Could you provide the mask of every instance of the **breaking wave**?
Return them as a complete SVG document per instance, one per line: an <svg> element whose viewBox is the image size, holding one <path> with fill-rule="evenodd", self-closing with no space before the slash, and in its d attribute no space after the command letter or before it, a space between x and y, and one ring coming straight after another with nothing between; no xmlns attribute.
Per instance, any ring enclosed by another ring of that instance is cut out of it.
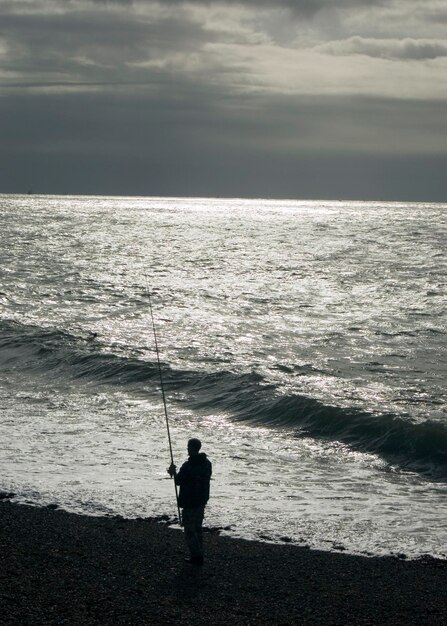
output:
<svg viewBox="0 0 447 626"><path fill-rule="evenodd" d="M298 436L345 443L355 450L377 454L390 464L439 479L447 479L447 429L442 423L434 421L414 422L410 416L389 413L369 412L347 407L333 406L300 394L281 395L278 387L256 373L240 374L227 371L207 372L174 369L163 363L163 375L167 392L181 391L183 397L190 407L200 412L229 414L232 418L255 426L289 428ZM145 392L149 384L154 390L158 380L158 367L156 362L106 352L94 335L76 335L55 329L20 324L12 321L2 321L0 325L0 369L5 370L12 369L32 373L50 372L65 379L87 379L93 383L132 386L145 384Z"/></svg>

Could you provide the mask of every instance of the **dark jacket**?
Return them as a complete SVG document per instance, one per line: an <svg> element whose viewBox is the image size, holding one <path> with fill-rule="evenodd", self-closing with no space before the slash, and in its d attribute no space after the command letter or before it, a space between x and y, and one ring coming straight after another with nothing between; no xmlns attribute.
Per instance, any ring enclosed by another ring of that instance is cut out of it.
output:
<svg viewBox="0 0 447 626"><path fill-rule="evenodd" d="M179 497L178 502L180 507L192 508L206 505L209 498L210 486L210 480L212 472L212 466L205 453L198 453L200 454L190 456L188 460L181 467L175 478L176 484L180 486Z"/></svg>

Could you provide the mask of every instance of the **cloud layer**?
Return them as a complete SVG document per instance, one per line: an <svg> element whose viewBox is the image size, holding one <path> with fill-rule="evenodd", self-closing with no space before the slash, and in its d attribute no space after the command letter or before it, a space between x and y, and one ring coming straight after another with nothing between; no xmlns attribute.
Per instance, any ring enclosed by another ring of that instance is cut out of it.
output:
<svg viewBox="0 0 447 626"><path fill-rule="evenodd" d="M262 170L277 195L298 195L302 187L296 183L296 167L318 171L318 163L331 163L346 187L342 195L353 196L339 165L365 163L365 181L368 171L381 171L380 163L386 161L402 172L411 160L426 164L417 177L424 193L441 198L445 191L437 185L435 193L429 167L446 159L447 46L445 39L447 24L445 6L436 0L369 1L365 0L246 0L225 2L118 0L16 0L0 2L0 114L0 161L21 163L29 179L36 159L58 170L66 163L63 174L47 176L46 191L56 188L55 180L70 181L70 191L94 190L94 172L97 167L98 192L106 193L109 184L102 164L114 153L127 160L121 182L123 192L153 193L155 181L143 171L150 163L161 188L170 181L172 195L185 186L185 172L189 172L188 193L214 193L258 195L260 184L257 172ZM314 180L314 192L309 188L306 195L341 194L338 183L322 185L320 176L307 175L306 182ZM0 175L0 190L16 190L16 179L7 166ZM389 196L398 194L399 180L392 181L383 173ZM72 165L83 158L89 173ZM379 193L364 182L366 195ZM200 172L206 172L207 185L202 182ZM240 181L235 171L245 172Z"/></svg>

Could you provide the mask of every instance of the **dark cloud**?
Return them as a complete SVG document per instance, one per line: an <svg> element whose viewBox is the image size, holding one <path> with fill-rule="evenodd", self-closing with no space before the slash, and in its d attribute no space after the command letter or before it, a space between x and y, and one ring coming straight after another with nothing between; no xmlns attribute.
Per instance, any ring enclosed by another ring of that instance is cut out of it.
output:
<svg viewBox="0 0 447 626"><path fill-rule="evenodd" d="M435 6L431 6L428 2L425 6L424 4L416 9L415 12L419 19L438 25L440 24L442 25L447 23L447 7L436 4Z"/></svg>
<svg viewBox="0 0 447 626"><path fill-rule="evenodd" d="M128 94L123 90L111 93L42 94L0 100L0 115L4 123L0 135L0 190L18 192L30 187L40 192L186 195L232 195L282 197L331 197L441 200L446 191L445 177L436 178L446 164L446 156L430 154L431 134L446 129L443 103L399 102L388 100L331 98L324 101L317 98L231 98L219 88L205 92L180 81L173 88L155 96L151 93ZM408 143L401 144L406 134Z"/></svg>
<svg viewBox="0 0 447 626"><path fill-rule="evenodd" d="M4 1L0 6L0 191L20 192L31 187L37 192L296 197L379 198L441 200L447 196L447 183L442 169L446 164L445 136L447 129L442 85L428 94L424 86L435 84L430 73L418 90L419 100L415 99L413 77L430 65L439 73L447 50L443 41L421 38L387 39L364 35L328 42L316 36L288 47L275 44L257 22L257 7L286 8L309 18L326 8L345 8L357 15L378 2L355 0L252 1L228 2L224 17L191 5L216 6L223 3L167 0L159 3L120 0L44 1L37 3ZM239 20L236 3L254 10ZM416 72L403 77L401 68L416 67ZM438 59L433 63L405 63L409 60Z"/></svg>
<svg viewBox="0 0 447 626"><path fill-rule="evenodd" d="M261 7L276 9L286 8L299 15L307 16L311 16L325 9L337 9L361 7L382 6L388 3L387 0L158 0L158 4L166 6L174 5L195 4L205 6L237 5L251 7L255 9ZM127 6L131 5L152 4L151 0L90 0L92 4L105 5L120 5ZM71 0L72 3L77 0Z"/></svg>
<svg viewBox="0 0 447 626"><path fill-rule="evenodd" d="M178 66L183 66L189 55L202 52L204 46L218 42L243 44L248 43L243 31L233 32L214 30L187 16L171 14L166 15L156 11L141 16L125 11L87 10L85 3L72 2L74 9L69 12L57 9L53 12L39 11L20 12L14 7L0 15L0 31L6 50L3 56L1 68L12 76L3 80L3 86L50 85L120 84L137 85L154 81L173 80ZM217 72L218 68L214 67L212 71Z"/></svg>
<svg viewBox="0 0 447 626"><path fill-rule="evenodd" d="M205 33L199 24L174 18L161 18L152 22L148 20L136 20L134 16L128 16L112 13L88 13L81 11L70 15L58 14L49 15L43 14L3 15L1 19L4 40L10 51L3 63L4 70L13 71L44 72L52 74L64 72L80 72L86 76L91 76L98 69L103 71L110 67L114 72L125 64L142 61L158 56L177 48L179 44L183 53L199 48L205 42L214 41L213 33ZM126 72L131 71L126 66Z"/></svg>
<svg viewBox="0 0 447 626"><path fill-rule="evenodd" d="M346 40L334 41L319 46L319 50L329 54L338 55L345 55L360 54L376 58L418 60L433 59L441 57L447 57L447 43L434 40L418 40L406 38L400 40L392 39L375 39L355 36Z"/></svg>
<svg viewBox="0 0 447 626"><path fill-rule="evenodd" d="M386 3L386 0L191 0L191 3L201 4L203 5L236 4L255 7L266 6L271 8L286 7L299 13L310 14L315 13L326 8L345 8L363 6L372 6L376 5L380 6ZM177 4L184 3L186 0L162 0L161 4Z"/></svg>

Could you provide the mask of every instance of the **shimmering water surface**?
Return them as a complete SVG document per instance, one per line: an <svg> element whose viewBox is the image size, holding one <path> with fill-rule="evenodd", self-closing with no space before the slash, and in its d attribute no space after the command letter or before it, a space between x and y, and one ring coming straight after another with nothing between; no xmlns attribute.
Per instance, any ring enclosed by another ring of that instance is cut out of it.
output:
<svg viewBox="0 0 447 626"><path fill-rule="evenodd" d="M2 444L0 488L16 491L18 500L42 504L51 502L86 514L175 515L174 489L166 473L169 457L146 287L152 293L176 460L182 462L188 437L200 436L215 468L207 520L210 525L231 526L230 533L251 538L288 539L326 549L342 547L355 552L446 555L447 549L447 428L445 381L446 369L446 205L348 202L28 196L0 196L1 231L0 340L0 433Z"/></svg>

